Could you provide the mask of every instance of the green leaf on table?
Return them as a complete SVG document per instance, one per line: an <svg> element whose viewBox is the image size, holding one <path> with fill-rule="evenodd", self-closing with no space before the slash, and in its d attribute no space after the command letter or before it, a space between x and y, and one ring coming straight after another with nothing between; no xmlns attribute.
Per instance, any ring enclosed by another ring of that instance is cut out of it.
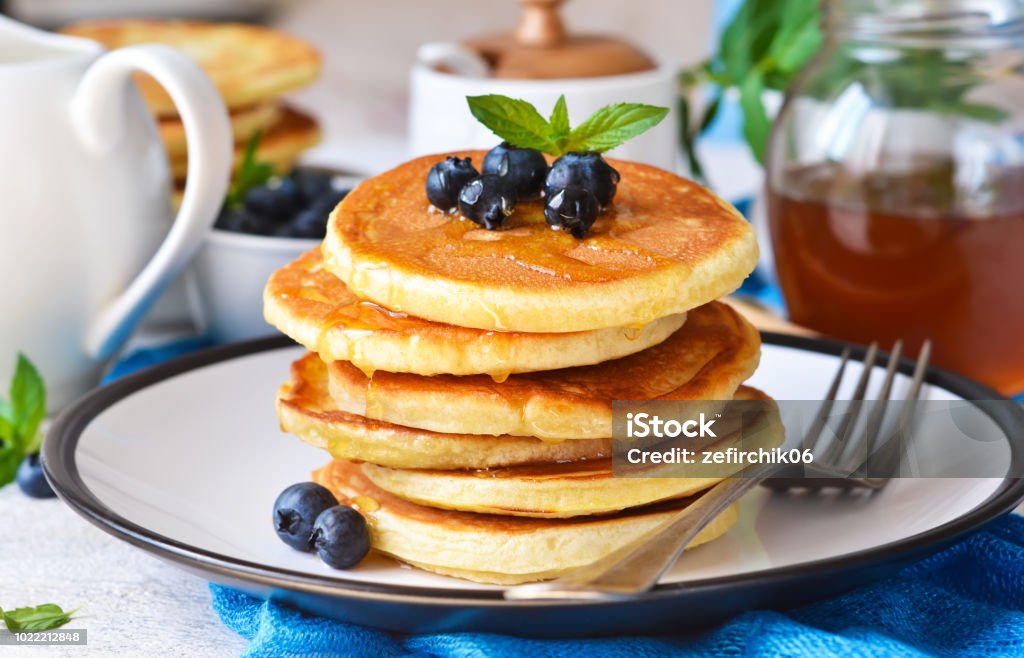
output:
<svg viewBox="0 0 1024 658"><path fill-rule="evenodd" d="M762 97L765 88L763 74L755 72L746 79L740 90L740 104L743 115L743 134L758 162L763 164L765 148L770 134L772 123L763 104Z"/></svg>
<svg viewBox="0 0 1024 658"><path fill-rule="evenodd" d="M58 605L50 603L32 607L19 608L12 610L3 611L3 619L8 631L39 631L48 630L60 627L68 623L79 609L66 612Z"/></svg>
<svg viewBox="0 0 1024 658"><path fill-rule="evenodd" d="M502 95L493 94L487 95L466 97L470 111L474 117L503 140L517 147L534 149L556 156L560 154L559 146L553 139L552 127L531 103L520 99L515 99Z"/></svg>
<svg viewBox="0 0 1024 658"><path fill-rule="evenodd" d="M602 152L610 150L653 127L662 121L669 112L668 108L635 103L618 103L600 108L586 120L571 131L568 142L565 147L565 151L593 151Z"/></svg>
<svg viewBox="0 0 1024 658"><path fill-rule="evenodd" d="M33 363L23 354L19 353L16 368L10 387L7 404L9 409L7 419L13 427L14 435L13 439L23 451L31 440L33 440L46 413L46 391L42 378Z"/></svg>
<svg viewBox="0 0 1024 658"><path fill-rule="evenodd" d="M15 429L14 424L8 419L11 417L9 407L5 399L0 398L0 444L15 442Z"/></svg>
<svg viewBox="0 0 1024 658"><path fill-rule="evenodd" d="M551 138L559 148L559 152L563 152L571 131L566 103L564 95L560 95L552 111L549 121L551 134Z"/></svg>
<svg viewBox="0 0 1024 658"><path fill-rule="evenodd" d="M0 445L0 487L4 486L15 480L17 471L24 458L24 452L8 441Z"/></svg>
<svg viewBox="0 0 1024 658"><path fill-rule="evenodd" d="M0 397L0 488L15 479L17 469L27 453L38 450L42 439L39 429L46 412L46 390L42 378L33 363L23 354L19 353L14 374L11 381L7 400Z"/></svg>
<svg viewBox="0 0 1024 658"><path fill-rule="evenodd" d="M247 141L240 166L230 186L225 203L228 207L235 208L242 206L246 192L250 189L266 184L274 175L275 171L272 164L258 161L257 156L258 148L262 138L262 131L256 130Z"/></svg>

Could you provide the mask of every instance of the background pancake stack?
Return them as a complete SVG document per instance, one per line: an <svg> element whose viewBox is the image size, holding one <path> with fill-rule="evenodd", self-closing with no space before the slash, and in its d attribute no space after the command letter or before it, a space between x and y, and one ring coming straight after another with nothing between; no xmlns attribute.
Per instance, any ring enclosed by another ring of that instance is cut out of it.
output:
<svg viewBox="0 0 1024 658"><path fill-rule="evenodd" d="M110 49L144 43L162 43L179 49L195 60L211 79L223 97L229 110L235 145L235 170L241 164L247 142L256 131L262 133L256 159L273 165L278 174L290 171L301 152L321 141L319 126L313 118L282 102L282 94L304 87L317 79L321 66L320 56L310 44L280 32L263 27L231 23L210 23L198 21L110 20L83 22L64 28L62 32L95 40ZM187 175L187 153L184 127L169 96L155 80L140 73L137 82L145 100L155 117L165 146L178 195Z"/></svg>
<svg viewBox="0 0 1024 658"><path fill-rule="evenodd" d="M582 240L546 226L541 203L521 203L502 231L488 231L463 218L431 208L422 189L429 168L445 156L420 158L363 183L334 210L323 245L272 275L264 295L265 318L311 351L292 367L291 379L280 388L276 409L284 429L330 452L334 460L313 477L367 517L374 549L427 570L483 582L509 584L552 578L597 559L650 530L715 482L716 478L612 478L610 460L613 400L766 398L743 384L757 366L761 346L756 330L730 307L714 300L738 287L756 263L757 248L749 225L728 205L695 183L644 165L613 161L622 176L615 202ZM737 515L734 508L703 530L695 545L724 534ZM481 162L484 152L458 154Z"/></svg>

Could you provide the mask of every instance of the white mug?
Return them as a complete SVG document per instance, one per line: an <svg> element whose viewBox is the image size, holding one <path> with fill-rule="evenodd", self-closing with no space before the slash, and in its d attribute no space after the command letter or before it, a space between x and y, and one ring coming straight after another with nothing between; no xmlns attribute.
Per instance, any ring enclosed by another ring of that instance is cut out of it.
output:
<svg viewBox="0 0 1024 658"><path fill-rule="evenodd" d="M583 78L529 80L486 78L486 67L476 55L455 44L431 43L421 47L410 78L409 148L413 156L470 148L489 149L500 140L470 114L466 96L497 94L523 99L534 104L542 115L548 116L559 96L565 94L571 125L577 125L602 106L619 102L636 102L675 108L677 101L676 73L672 67L663 65L649 71L620 75ZM611 157L642 162L674 171L678 163L678 124L673 113L652 129L609 152ZM439 67L454 73L441 72Z"/></svg>
<svg viewBox="0 0 1024 658"><path fill-rule="evenodd" d="M0 16L0 300L0 388L5 388L19 351L25 353L40 369L48 387L50 410L59 408L97 383L103 363L121 346L154 299L178 275L201 244L220 207L229 181L232 146L229 120L219 93L195 63L170 47L155 45L134 46L107 53L94 41L35 30ZM168 164L155 124L131 80L135 71L143 71L158 80L174 99L189 137L189 175L179 213L171 225Z"/></svg>

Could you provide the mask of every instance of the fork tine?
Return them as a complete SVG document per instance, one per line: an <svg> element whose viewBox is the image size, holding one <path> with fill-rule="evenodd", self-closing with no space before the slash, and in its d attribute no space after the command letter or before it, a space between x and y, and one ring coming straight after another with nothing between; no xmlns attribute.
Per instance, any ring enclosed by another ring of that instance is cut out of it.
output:
<svg viewBox="0 0 1024 658"><path fill-rule="evenodd" d="M878 346L877 342L872 342L869 346L862 365L862 372L855 389L850 406L847 411L835 438L821 459L827 463L836 464L849 444L849 440L861 412L864 399L877 356Z"/></svg>
<svg viewBox="0 0 1024 658"><path fill-rule="evenodd" d="M865 469L864 476L870 476L871 472L870 463L875 447L876 440L881 428L887 409L896 372L902 353L903 342L898 339L894 344L889 356L885 379L868 419L863 436L863 451L862 456L853 458L860 460L850 464L855 470Z"/></svg>
<svg viewBox="0 0 1024 658"><path fill-rule="evenodd" d="M922 346L915 369L910 390L907 396L907 402L903 408L899 423L900 443L900 458L906 456L908 444L905 435L909 431L913 421L930 357L932 346L931 341L926 339Z"/></svg>
<svg viewBox="0 0 1024 658"><path fill-rule="evenodd" d="M824 428L830 411L836 398L845 370L850 358L851 352L850 347L845 347L841 354L839 368L834 378L811 426L804 438L804 448L813 451Z"/></svg>
<svg viewBox="0 0 1024 658"><path fill-rule="evenodd" d="M930 359L931 349L931 340L926 340L923 344L914 370L912 382L898 421L897 425L892 434L879 451L876 462L879 466L875 469L879 475L892 477L898 475L897 471L906 454L908 442L906 434L911 426L924 379Z"/></svg>
<svg viewBox="0 0 1024 658"><path fill-rule="evenodd" d="M824 428L830 411L834 403L849 360L851 355L851 347L844 347L840 356L840 365L818 410L816 415L802 441L803 447L813 451ZM801 468L797 473L797 467L793 467L790 479L782 473L777 477L767 479L762 486L778 491L784 491L792 487L794 482L799 482L805 472Z"/></svg>

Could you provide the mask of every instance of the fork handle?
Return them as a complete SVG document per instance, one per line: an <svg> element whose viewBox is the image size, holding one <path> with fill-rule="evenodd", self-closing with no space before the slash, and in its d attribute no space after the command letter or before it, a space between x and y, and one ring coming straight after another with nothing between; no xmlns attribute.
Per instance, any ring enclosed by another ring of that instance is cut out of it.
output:
<svg viewBox="0 0 1024 658"><path fill-rule="evenodd" d="M761 467L743 477L722 480L663 524L603 558L580 568L561 578L548 582L511 588L505 592L506 599L602 599L633 596L649 590L655 586L665 571L669 569L696 535L729 506L770 475L772 468Z"/></svg>

